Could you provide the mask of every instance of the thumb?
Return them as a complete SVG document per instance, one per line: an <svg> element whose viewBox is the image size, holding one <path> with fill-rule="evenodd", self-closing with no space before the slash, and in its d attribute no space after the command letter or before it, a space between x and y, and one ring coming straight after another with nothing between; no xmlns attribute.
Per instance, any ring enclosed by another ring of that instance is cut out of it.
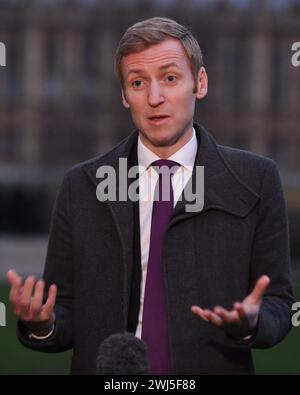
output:
<svg viewBox="0 0 300 395"><path fill-rule="evenodd" d="M254 288L244 301L244 302L254 304L259 304L262 298L262 297L270 283L270 279L267 275L262 275L257 281Z"/></svg>

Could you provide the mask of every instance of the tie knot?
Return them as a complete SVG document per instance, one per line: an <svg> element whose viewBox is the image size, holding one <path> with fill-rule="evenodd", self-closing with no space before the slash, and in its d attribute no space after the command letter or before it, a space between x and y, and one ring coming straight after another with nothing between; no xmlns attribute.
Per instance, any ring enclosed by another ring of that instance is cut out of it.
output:
<svg viewBox="0 0 300 395"><path fill-rule="evenodd" d="M164 159L160 159L153 162L151 165L155 170L158 174L174 174L180 165L176 162L171 160Z"/></svg>

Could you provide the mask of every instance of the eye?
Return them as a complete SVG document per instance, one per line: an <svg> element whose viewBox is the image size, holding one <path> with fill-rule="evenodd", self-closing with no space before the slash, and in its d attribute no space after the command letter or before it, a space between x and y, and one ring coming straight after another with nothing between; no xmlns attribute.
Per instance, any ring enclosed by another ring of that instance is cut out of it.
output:
<svg viewBox="0 0 300 395"><path fill-rule="evenodd" d="M135 88L138 88L142 87L142 81L140 80L136 80L132 82L132 86Z"/></svg>
<svg viewBox="0 0 300 395"><path fill-rule="evenodd" d="M173 75L171 75L167 76L168 83L169 82L175 82L177 79L177 77Z"/></svg>

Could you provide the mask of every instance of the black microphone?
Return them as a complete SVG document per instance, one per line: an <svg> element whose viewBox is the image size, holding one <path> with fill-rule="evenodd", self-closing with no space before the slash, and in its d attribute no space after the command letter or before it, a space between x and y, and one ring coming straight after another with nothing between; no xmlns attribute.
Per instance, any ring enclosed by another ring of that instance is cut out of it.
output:
<svg viewBox="0 0 300 395"><path fill-rule="evenodd" d="M146 346L144 342L131 333L126 332L112 335L105 339L100 345L96 365L96 375L150 375L150 369L147 361L146 352Z"/></svg>

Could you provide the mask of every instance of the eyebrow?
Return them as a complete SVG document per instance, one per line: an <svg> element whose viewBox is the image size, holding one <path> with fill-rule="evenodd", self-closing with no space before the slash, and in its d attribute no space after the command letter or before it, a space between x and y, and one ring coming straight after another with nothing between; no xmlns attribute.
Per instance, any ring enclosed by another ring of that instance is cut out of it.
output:
<svg viewBox="0 0 300 395"><path fill-rule="evenodd" d="M172 63L168 63L160 67L160 69L164 69L163 70L174 67L177 68L179 68L178 64L174 62L170 62Z"/></svg>
<svg viewBox="0 0 300 395"><path fill-rule="evenodd" d="M173 67L179 69L179 67L176 62L173 62L165 64L158 68L161 70L165 70ZM132 74L138 74L143 72L143 70L141 69L132 69L127 73L127 77L128 77Z"/></svg>

